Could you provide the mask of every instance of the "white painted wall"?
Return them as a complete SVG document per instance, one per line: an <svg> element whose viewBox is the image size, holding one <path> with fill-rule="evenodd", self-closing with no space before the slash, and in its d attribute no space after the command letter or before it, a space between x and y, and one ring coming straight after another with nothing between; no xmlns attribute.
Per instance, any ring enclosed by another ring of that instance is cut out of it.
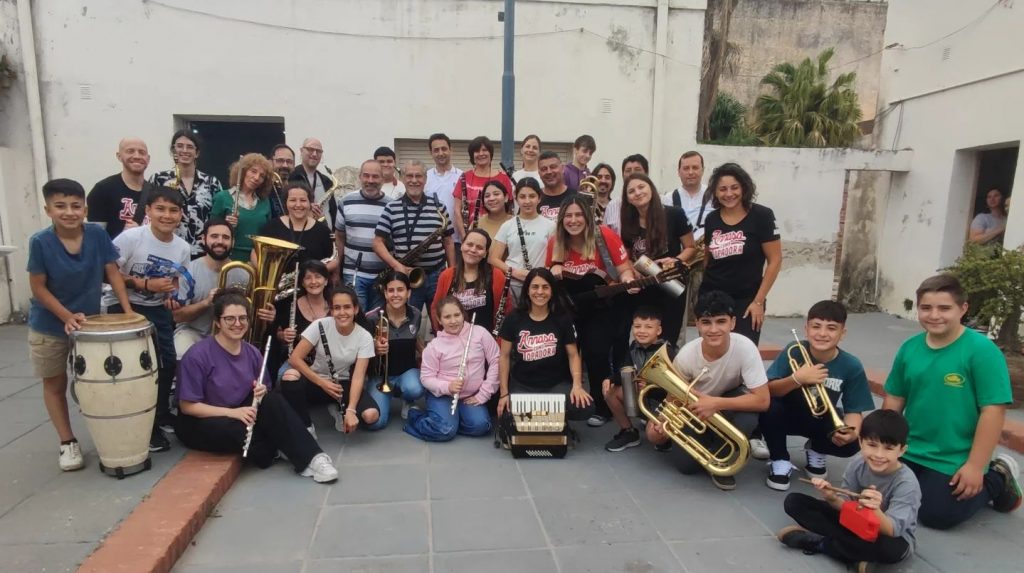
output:
<svg viewBox="0 0 1024 573"><path fill-rule="evenodd" d="M880 244L880 297L883 309L905 315L903 301L912 298L919 281L954 262L962 250L972 212L977 150L1024 140L1024 115L1020 111L1020 94L1024 92L1024 50L1021 46L1020 31L1024 29L1024 7L1020 3L983 1L931 0L904 0L890 4L885 45L900 44L884 52L881 97L884 116L876 130L879 147L914 150L914 170L894 177ZM1009 247L1024 244L1024 211L1018 206L1010 211L1005 244ZM1015 176L1018 190L1024 180L1024 165L1019 160Z"/></svg>

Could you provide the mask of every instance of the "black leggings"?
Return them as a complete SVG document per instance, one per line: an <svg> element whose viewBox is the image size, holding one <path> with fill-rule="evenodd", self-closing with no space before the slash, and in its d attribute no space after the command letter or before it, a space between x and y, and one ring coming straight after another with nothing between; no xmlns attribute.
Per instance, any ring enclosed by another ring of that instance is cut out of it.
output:
<svg viewBox="0 0 1024 573"><path fill-rule="evenodd" d="M288 402L298 415L305 427L312 426L309 406L334 403L339 403L320 387L303 376L299 380L291 381L285 380L281 381L281 391ZM378 406L365 386L355 407L358 416L361 420L364 411L372 409L377 410ZM348 379L340 383L343 389L341 405L343 410L348 404L348 398L351 393L351 383Z"/></svg>
<svg viewBox="0 0 1024 573"><path fill-rule="evenodd" d="M823 500L801 493L791 493L785 498L784 505L785 512L803 528L823 536L823 552L833 558L845 563L853 563L861 561L889 564L896 563L904 559L909 553L909 544L904 538L881 535L873 542L865 541L839 523L839 512Z"/></svg>
<svg viewBox="0 0 1024 573"><path fill-rule="evenodd" d="M606 404L601 390L603 380L610 377L612 356L625 352L624 340L618 335L621 331L621 302L618 307L604 308L588 308L577 313L575 319L578 341L578 346L586 372L590 393L594 400L594 413L609 418L611 413Z"/></svg>

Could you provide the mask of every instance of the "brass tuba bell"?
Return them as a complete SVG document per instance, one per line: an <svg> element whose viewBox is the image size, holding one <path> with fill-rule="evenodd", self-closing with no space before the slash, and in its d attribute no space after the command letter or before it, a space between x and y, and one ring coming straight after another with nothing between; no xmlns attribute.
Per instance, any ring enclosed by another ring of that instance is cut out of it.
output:
<svg viewBox="0 0 1024 573"><path fill-rule="evenodd" d="M223 266L220 272L218 286L221 290L226 287L229 273L235 269L240 269L250 275L246 294L251 306L249 319L250 325L247 340L260 345L265 337L268 324L256 318L256 311L274 300L277 285L286 263L293 253L300 249L300 245L270 237L252 236L253 247L256 257L256 264L253 266L242 261L233 261Z"/></svg>
<svg viewBox="0 0 1024 573"><path fill-rule="evenodd" d="M687 408L699 399L691 391L691 385L707 372L706 367L689 383L674 366L669 357L666 346L662 346L646 363L636 376L646 382L637 399L641 413L652 422L663 424L664 432L678 445L704 467L709 474L717 476L732 476L739 472L745 464L749 454L748 438L718 412L705 421L700 419ZM661 405L652 413L645 402L646 395L656 386L666 391L668 395ZM702 441L713 440L708 446Z"/></svg>

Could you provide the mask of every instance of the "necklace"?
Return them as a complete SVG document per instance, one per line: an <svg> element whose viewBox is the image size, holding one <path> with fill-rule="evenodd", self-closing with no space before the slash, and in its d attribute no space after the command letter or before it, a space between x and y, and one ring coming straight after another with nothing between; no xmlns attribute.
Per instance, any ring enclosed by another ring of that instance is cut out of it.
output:
<svg viewBox="0 0 1024 573"><path fill-rule="evenodd" d="M322 299L322 303L319 309L314 309L307 294L302 298L300 302L304 300L306 307L304 314L310 317L311 322L321 318L326 317L328 313L327 301Z"/></svg>

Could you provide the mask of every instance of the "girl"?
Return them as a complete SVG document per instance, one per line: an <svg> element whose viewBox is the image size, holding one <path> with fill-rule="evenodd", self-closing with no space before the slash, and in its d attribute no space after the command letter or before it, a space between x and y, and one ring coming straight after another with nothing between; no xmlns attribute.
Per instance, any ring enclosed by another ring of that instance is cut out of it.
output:
<svg viewBox="0 0 1024 573"><path fill-rule="evenodd" d="M322 483L336 481L338 474L329 456L322 451L314 437L304 431L302 420L280 394L266 392L266 386L262 384L262 357L257 349L243 340L248 330L249 302L242 295L230 290L216 296L213 303L215 333L192 346L180 362L178 386L181 413L177 416L175 431L180 440L189 448L218 453L242 453L248 426L254 425L247 459L261 468L270 467L280 449L300 474ZM258 409L251 406L254 397L262 399Z"/></svg>
<svg viewBox="0 0 1024 573"><path fill-rule="evenodd" d="M626 180L626 203L621 210L621 226L623 243L632 260L636 261L643 255L653 260L664 269L688 262L696 253L692 229L682 209L670 206L663 206L654 183L646 174L633 174ZM662 337L676 345L682 325L685 299L671 296L659 287L650 287L634 297L635 307L650 306L661 310L662 320Z"/></svg>
<svg viewBox="0 0 1024 573"><path fill-rule="evenodd" d="M449 441L457 435L480 436L490 433L491 425L486 404L498 386L498 370L496 366L499 354L498 346L488 330L478 324L473 326L466 319L466 312L458 298L446 295L438 305L438 313L443 330L427 346L423 353L422 372L422 384L428 391L426 395L426 411L411 410L405 431L415 437L428 441ZM463 355L468 356L463 377L458 377ZM459 401L454 415L451 408L452 401L457 394ZM468 354L465 353L467 342L470 346Z"/></svg>
<svg viewBox="0 0 1024 573"><path fill-rule="evenodd" d="M313 192L304 181L293 181L285 184L284 193L286 214L269 220L260 231L260 235L292 242L303 247L292 260L292 271L295 261L318 260L330 259L327 262L328 269L333 273L339 264L337 258L332 258L334 244L331 238L331 232L325 223L317 220L312 211ZM251 257L251 264L256 264L254 253Z"/></svg>
<svg viewBox="0 0 1024 573"><path fill-rule="evenodd" d="M473 229L467 234L461 246L462 257L458 260L455 267L444 270L439 277L436 291L431 308L431 318L435 331L440 329L437 308L441 300L450 293L458 298L467 312L476 314L476 324L482 326L490 332L493 328L500 299L504 293L505 277L503 273L489 264L486 257L491 245L490 235L480 229Z"/></svg>
<svg viewBox="0 0 1024 573"><path fill-rule="evenodd" d="M271 365L270 372L277 372L279 378L289 381L297 381L300 377L299 372L291 368L287 361L300 333L307 329L312 322L330 316L330 305L325 295L330 289L330 272L325 264L318 260L311 259L300 265L297 298L295 308L295 327L290 327L290 321L292 298L288 297L276 303L276 318L274 326L275 338L274 348L278 354L276 364ZM315 353L311 352L307 357L306 364L312 364Z"/></svg>
<svg viewBox="0 0 1024 573"><path fill-rule="evenodd" d="M229 179L232 189L219 191L214 197L210 217L226 219L234 229L235 242L231 255L232 260L249 261L252 248L251 235L257 235L271 217L270 195L272 191L272 165L265 157L257 153L248 153L231 166Z"/></svg>
<svg viewBox="0 0 1024 573"><path fill-rule="evenodd" d="M555 223L547 218L540 216L537 210L541 194L540 184L533 178L518 179L515 192L519 210L518 215L503 223L495 236L494 243L489 252L489 263L495 268L504 273L511 271L513 300L519 301L523 281L530 270L534 267L542 265L548 240L555 228Z"/></svg>
<svg viewBox="0 0 1024 573"><path fill-rule="evenodd" d="M541 181L539 174L538 158L541 152L541 141L537 135L532 134L527 136L522 142L520 152L522 159L522 168L514 172L512 177L517 183L522 181L527 178L533 178L539 185Z"/></svg>
<svg viewBox="0 0 1024 573"><path fill-rule="evenodd" d="M781 242L773 211L765 206L754 203L756 188L751 178L743 168L734 163L725 163L713 171L708 186L713 190L712 205L716 210L707 215L705 222L706 255L704 279L699 290L700 295L715 290L724 291L735 299L737 313L744 312L737 320L734 331L758 343L764 319L766 299L780 271L782 263Z"/></svg>
<svg viewBox="0 0 1024 573"><path fill-rule="evenodd" d="M524 282L524 296L520 299L516 309L504 322L500 334L500 398L496 409L499 417L509 408L509 392L567 394L567 412L568 419L584 419L593 400L590 394L583 388L581 360L577 344L576 332L557 283L548 269L541 267L529 271Z"/></svg>
<svg viewBox="0 0 1024 573"><path fill-rule="evenodd" d="M420 381L419 356L423 349L422 333L420 329L421 311L409 304L411 290L409 277L403 273L391 270L385 275L384 284L385 307L372 310L367 316L368 323L373 330L377 327L383 312L388 324L388 336L374 339L376 356L387 355L387 373L389 385L400 392L403 402L401 417L405 420L413 403L423 396L424 391ZM372 430L380 429L388 425L392 394L386 394L377 389L384 373L374 370L375 375L370 379L369 392L379 407L380 416L377 422L368 427Z"/></svg>
<svg viewBox="0 0 1024 573"><path fill-rule="evenodd" d="M508 190L500 181L492 181L487 183L484 189L483 209L484 213L480 216L478 227L484 230L491 236L495 236L502 224L511 218L511 203Z"/></svg>
<svg viewBox="0 0 1024 573"><path fill-rule="evenodd" d="M313 321L302 333L298 343L289 358L289 363L300 375L299 380L282 382L282 390L308 429L313 433L309 410L310 402L327 403L337 430L349 433L355 430L360 421L371 425L379 419L379 408L367 391L363 391L368 362L374 355L373 337L358 324L360 311L357 295L351 286L340 286L331 292L331 316ZM305 359L315 348L316 354L312 367L306 364Z"/></svg>

